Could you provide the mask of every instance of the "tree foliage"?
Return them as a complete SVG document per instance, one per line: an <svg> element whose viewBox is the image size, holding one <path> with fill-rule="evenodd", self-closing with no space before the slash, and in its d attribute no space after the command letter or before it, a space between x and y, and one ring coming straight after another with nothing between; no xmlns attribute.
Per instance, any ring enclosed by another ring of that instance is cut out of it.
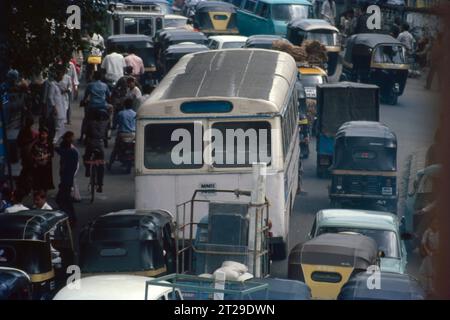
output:
<svg viewBox="0 0 450 320"><path fill-rule="evenodd" d="M107 10L105 1L89 0L8 0L7 13L9 22L7 29L7 53L10 66L16 69L25 76L30 76L34 74L38 74L56 61L67 61L75 50L80 48L83 44L82 36L87 32L94 31L100 32L99 28L105 25ZM66 24L70 15L66 12L69 5L78 5L81 9L81 30L67 28Z"/></svg>

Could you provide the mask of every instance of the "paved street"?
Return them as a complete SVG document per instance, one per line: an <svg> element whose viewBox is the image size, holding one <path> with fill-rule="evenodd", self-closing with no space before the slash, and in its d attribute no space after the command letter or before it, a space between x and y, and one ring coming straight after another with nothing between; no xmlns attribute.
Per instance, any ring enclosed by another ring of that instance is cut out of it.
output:
<svg viewBox="0 0 450 320"><path fill-rule="evenodd" d="M437 108L437 103L438 96L436 91L427 91L423 89L424 76L422 79L408 79L406 91L396 106L382 105L381 110L381 120L396 132L398 139L398 164L400 173L406 156L417 149L428 145L432 140L434 132L432 128L436 128ZM132 175L126 175L118 162L111 172L106 172L104 190L103 194L97 194L95 201L92 205L89 200L88 189L88 179L84 177L84 167L81 166L77 176L77 182L83 199L81 203L76 203L76 210L79 220L77 230L97 216L111 212L134 207L134 179ZM317 179L315 172L315 145L312 141L310 158L304 162L304 189L308 192L297 197L290 225L290 244L291 248L296 244L304 240L311 227L314 215L319 210L329 207L327 188L329 181L325 179ZM74 102L73 107L72 125L66 128L79 134L80 125L83 114L83 110ZM287 263L276 263L276 269L272 269L274 275L283 276L287 270ZM410 257L410 270L414 275L418 267L414 257ZM54 167L55 177L55 184L57 181L57 164L60 159L56 158ZM107 151L108 159L112 148L112 142ZM80 155L84 152L83 147L79 145Z"/></svg>

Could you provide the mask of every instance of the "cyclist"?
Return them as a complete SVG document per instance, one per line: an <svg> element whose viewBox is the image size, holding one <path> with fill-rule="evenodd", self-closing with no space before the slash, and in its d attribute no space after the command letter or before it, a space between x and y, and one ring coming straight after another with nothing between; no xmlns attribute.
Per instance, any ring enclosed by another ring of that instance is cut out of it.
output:
<svg viewBox="0 0 450 320"><path fill-rule="evenodd" d="M86 170L85 175L86 177L90 177L93 162L95 162L96 172L97 192L101 193L102 191L105 164L104 157L103 141L106 134L109 116L106 110L99 109L92 112L92 117L86 126L86 149L83 158Z"/></svg>

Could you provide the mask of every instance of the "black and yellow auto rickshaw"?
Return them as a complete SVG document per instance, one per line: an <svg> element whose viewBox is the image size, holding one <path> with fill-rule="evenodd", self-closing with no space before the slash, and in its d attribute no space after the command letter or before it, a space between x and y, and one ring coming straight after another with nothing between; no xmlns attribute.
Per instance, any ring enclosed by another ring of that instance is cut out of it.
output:
<svg viewBox="0 0 450 320"><path fill-rule="evenodd" d="M125 210L101 216L86 226L80 234L80 265L82 276L107 273L118 274L132 274L152 277L174 272L175 268L175 246L172 234L173 230L172 226L173 220L171 214L166 211L160 210L146 211Z"/></svg>
<svg viewBox="0 0 450 320"><path fill-rule="evenodd" d="M339 30L325 20L317 19L296 19L289 22L287 26L287 39L295 45L300 46L306 40L318 41L326 47L328 59L327 64L327 74L331 76L335 74L339 60L339 54L341 50L340 37Z"/></svg>
<svg viewBox="0 0 450 320"><path fill-rule="evenodd" d="M0 267L7 267L16 268L27 273L32 283L33 299L50 299L64 284L68 276L66 272L68 266L74 264L74 254L72 238L68 217L65 213L57 211L37 210L28 210L15 213L0 215Z"/></svg>
<svg viewBox="0 0 450 320"><path fill-rule="evenodd" d="M185 42L188 42L203 45L207 45L208 39L203 33L188 30L180 29L172 29L168 30L165 30L157 34L154 39L155 53L155 59L157 67L158 78L161 79L165 73L163 65L162 57L165 50L171 46Z"/></svg>
<svg viewBox="0 0 450 320"><path fill-rule="evenodd" d="M116 35L110 36L107 40L106 48L113 46L117 48L117 52L122 54L125 57L130 54L133 53L140 57L143 61L144 67L144 74L142 74L140 79L138 79L142 85L150 85L156 70L155 56L154 49L153 40L151 37L144 35L137 35L124 34L120 35Z"/></svg>
<svg viewBox="0 0 450 320"><path fill-rule="evenodd" d="M403 94L407 80L409 67L406 60L406 47L390 35L370 33L371 34L357 34L352 36L348 39L343 61L343 68L341 77L341 81L350 81L374 84L380 87L380 94L382 102L394 105L397 104L398 97Z"/></svg>
<svg viewBox="0 0 450 320"><path fill-rule="evenodd" d="M192 17L193 21L194 29L202 32L208 35L214 35L218 34L222 35L231 34L239 34L236 22L236 7L232 4L219 1L201 1L196 5L194 17Z"/></svg>
<svg viewBox="0 0 450 320"><path fill-rule="evenodd" d="M11 300L32 300L32 285L30 277L23 271L15 268L10 268L0 267L0 301Z"/></svg>
<svg viewBox="0 0 450 320"><path fill-rule="evenodd" d="M163 76L167 74L176 63L185 55L192 53L203 51L207 51L210 49L206 46L201 44L186 42L187 43L182 43L170 46L163 52L161 57L162 71Z"/></svg>
<svg viewBox="0 0 450 320"><path fill-rule="evenodd" d="M333 161L331 168L332 179L329 194L332 206L339 207L346 203L368 206L380 206L389 211L396 212L397 202L397 142L395 133L382 123L371 121L350 121L342 125L336 134Z"/></svg>
<svg viewBox="0 0 450 320"><path fill-rule="evenodd" d="M359 234L341 233L337 234L324 234L296 246L292 250L289 257L288 278L302 281L306 283L311 290L313 299L336 299L342 287L352 275L366 271L371 266L378 266L379 264L377 245L373 239Z"/></svg>

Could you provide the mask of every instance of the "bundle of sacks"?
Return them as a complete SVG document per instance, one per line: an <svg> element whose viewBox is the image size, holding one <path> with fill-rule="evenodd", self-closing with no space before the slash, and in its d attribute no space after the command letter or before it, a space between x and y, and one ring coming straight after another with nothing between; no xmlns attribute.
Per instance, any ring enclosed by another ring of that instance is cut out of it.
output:
<svg viewBox="0 0 450 320"><path fill-rule="evenodd" d="M247 280L253 278L252 274L248 272L248 268L246 265L233 261L225 261L219 269L215 270L213 274L203 274L199 277L212 278L216 278L216 273L221 272L225 273L225 280L230 281L240 281L242 282Z"/></svg>
<svg viewBox="0 0 450 320"><path fill-rule="evenodd" d="M323 66L328 60L327 52L325 46L319 42L315 40L307 40L303 41L302 45L298 46L292 45L289 41L285 40L277 40L272 43L272 49L288 53L293 57L295 61L299 63L303 63L311 65Z"/></svg>

